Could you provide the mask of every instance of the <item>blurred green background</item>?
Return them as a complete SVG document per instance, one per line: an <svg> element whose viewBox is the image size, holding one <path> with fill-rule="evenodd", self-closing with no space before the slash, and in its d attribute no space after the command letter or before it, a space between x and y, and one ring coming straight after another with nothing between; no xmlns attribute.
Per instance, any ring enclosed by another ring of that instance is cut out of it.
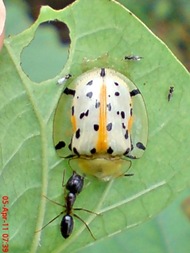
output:
<svg viewBox="0 0 190 253"><path fill-rule="evenodd" d="M90 252L92 253L105 251L114 253L119 252L143 253L147 252L156 253L185 253L190 252L190 246L189 242L190 234L190 223L188 217L190 217L190 199L187 198L190 194L190 189L180 194L179 198L158 216L152 220L138 227L120 233L110 238L105 239L96 243L91 247L79 251L85 253ZM120 0L119 2L123 4L148 26L159 38L163 40L187 69L190 69L190 1L184 0L146 0L142 1L138 0ZM40 26L33 41L30 46L24 49L21 58L22 67L32 80L39 82L51 78L59 74L67 59L70 40L68 29L62 23L54 22ZM7 36L16 34L28 28L34 21L37 17L41 5L49 5L56 9L60 9L74 1L64 0L47 1L43 0L42 1L6 0L5 4L7 9L6 34Z"/></svg>

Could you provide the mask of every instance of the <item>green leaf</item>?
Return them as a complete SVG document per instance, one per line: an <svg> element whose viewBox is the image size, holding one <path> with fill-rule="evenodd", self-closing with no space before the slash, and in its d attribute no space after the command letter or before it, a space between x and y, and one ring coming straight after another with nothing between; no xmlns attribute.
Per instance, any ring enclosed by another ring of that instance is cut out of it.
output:
<svg viewBox="0 0 190 253"><path fill-rule="evenodd" d="M188 96L190 79L189 75L185 69L162 42L156 37L130 12L114 1L102 0L79 0L63 10L56 11L48 7L43 7L38 19L29 29L18 35L6 39L5 46L0 58L1 73L0 77L1 121L0 141L1 145L1 171L0 184L2 185L1 196L9 196L8 217L10 241L10 252L65 252L72 252L82 248L90 243L95 243L84 224L75 219L74 231L71 237L66 240L61 237L59 229L60 218L53 222L40 232L34 233L63 210L60 206L56 205L45 199L43 195L64 205L64 198L62 186L62 177L63 171L66 167L66 179L72 173L66 162L57 156L53 146L52 137L53 115L62 90L55 85L58 77L39 83L32 82L23 71L20 64L21 51L31 42L40 23L57 19L67 24L70 30L71 42L68 61L59 76L71 73L74 77L91 68L103 66L112 68L124 74L135 83L141 91L146 104L149 122L149 132L147 150L141 159L132 161L130 172L135 173L133 177L119 178L107 183L96 180L86 180L84 190L77 198L75 207L82 207L98 213L101 215L90 214L80 211L79 215L89 226L93 234L98 240L127 228L133 227L156 215L189 183L189 164L190 160L188 148L190 141L189 130L190 126L189 113L190 101ZM140 61L124 61L124 55L138 55L144 58ZM170 86L174 86L174 95L169 103L167 97Z"/></svg>
<svg viewBox="0 0 190 253"><path fill-rule="evenodd" d="M84 249L77 251L79 253L85 253L92 252L90 253L103 252L110 252L115 253L119 252L123 253L127 251L128 252L145 253L149 252L154 253L166 253L170 252L175 253L186 253L190 251L189 237L190 235L190 223L189 221L182 211L181 205L184 200L188 196L187 202L188 204L187 208L189 209L190 205L189 199L189 195L190 191L188 190L181 193L174 202L157 216L153 219L145 223L130 230L126 230L121 233L114 236L114 238L106 238L103 240L98 242L94 247L90 246Z"/></svg>

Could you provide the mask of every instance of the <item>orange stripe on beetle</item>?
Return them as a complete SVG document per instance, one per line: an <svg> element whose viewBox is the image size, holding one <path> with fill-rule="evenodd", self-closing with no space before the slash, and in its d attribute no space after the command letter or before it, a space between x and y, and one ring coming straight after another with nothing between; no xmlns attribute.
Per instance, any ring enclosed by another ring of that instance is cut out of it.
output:
<svg viewBox="0 0 190 253"><path fill-rule="evenodd" d="M101 87L100 94L100 101L99 118L99 127L98 138L96 148L97 152L98 152L102 153L107 151L108 145L106 125L107 121L107 93L106 86L104 83Z"/></svg>
<svg viewBox="0 0 190 253"><path fill-rule="evenodd" d="M131 116L128 121L128 132L130 133L132 128L133 122L133 117Z"/></svg>
<svg viewBox="0 0 190 253"><path fill-rule="evenodd" d="M76 132L77 128L76 123L76 118L73 114L73 116L71 116L71 121L73 129L73 132Z"/></svg>

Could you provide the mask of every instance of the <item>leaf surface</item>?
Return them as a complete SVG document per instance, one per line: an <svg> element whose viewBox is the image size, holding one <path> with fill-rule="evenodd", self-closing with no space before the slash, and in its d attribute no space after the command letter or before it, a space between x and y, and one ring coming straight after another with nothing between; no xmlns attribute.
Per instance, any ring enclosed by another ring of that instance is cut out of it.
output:
<svg viewBox="0 0 190 253"><path fill-rule="evenodd" d="M1 171L0 184L4 187L0 194L9 196L9 216L10 252L45 252L72 252L94 242L84 224L75 219L75 227L72 236L65 241L61 236L59 230L60 217L38 233L34 233L64 209L44 199L43 195L64 205L64 198L62 186L62 174L66 167L66 178L72 173L66 161L59 158L54 150L52 138L53 128L53 115L62 90L55 85L58 77L39 83L32 82L23 71L20 62L21 51L31 42L38 27L43 22L57 19L67 24L70 31L71 42L68 60L60 76L70 73L74 77L93 67L110 67L124 74L135 83L142 93L147 109L149 124L149 132L147 150L141 159L132 161L130 172L134 173L134 177L120 178L108 183L86 179L84 191L77 197L75 207L84 207L101 215L95 215L80 211L79 215L89 226L97 240L127 228L133 227L156 215L186 186L189 180L189 149L190 137L189 132L190 126L189 111L190 77L185 69L169 50L164 43L156 37L129 11L114 1L102 0L80 0L62 10L56 11L48 7L43 7L38 19L31 27L20 34L6 39L5 46L0 58L1 73L0 77L1 123L0 139L1 147ZM124 61L126 55L138 55L144 58L140 61ZM170 86L174 86L174 95L169 103L167 97Z"/></svg>

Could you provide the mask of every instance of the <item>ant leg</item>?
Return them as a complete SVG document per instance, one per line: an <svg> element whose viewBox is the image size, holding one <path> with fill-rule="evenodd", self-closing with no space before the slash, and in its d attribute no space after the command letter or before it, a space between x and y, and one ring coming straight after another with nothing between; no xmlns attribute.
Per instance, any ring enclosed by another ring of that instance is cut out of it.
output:
<svg viewBox="0 0 190 253"><path fill-rule="evenodd" d="M41 231L51 223L55 220L61 215L63 214L63 210L62 212L51 220L40 229L34 232L36 233Z"/></svg>
<svg viewBox="0 0 190 253"><path fill-rule="evenodd" d="M82 222L86 227L94 240L96 240L96 239L93 234L89 227L85 222L85 221L81 219L78 215L74 214L72 215L74 216Z"/></svg>
<svg viewBox="0 0 190 253"><path fill-rule="evenodd" d="M99 215L101 215L97 213L87 209L81 208L75 208L72 210L81 211L79 210L85 211L92 214Z"/></svg>
<svg viewBox="0 0 190 253"><path fill-rule="evenodd" d="M50 201L51 202L60 206L65 207L65 206L59 203L48 198L47 196L43 195L43 197L44 197Z"/></svg>

